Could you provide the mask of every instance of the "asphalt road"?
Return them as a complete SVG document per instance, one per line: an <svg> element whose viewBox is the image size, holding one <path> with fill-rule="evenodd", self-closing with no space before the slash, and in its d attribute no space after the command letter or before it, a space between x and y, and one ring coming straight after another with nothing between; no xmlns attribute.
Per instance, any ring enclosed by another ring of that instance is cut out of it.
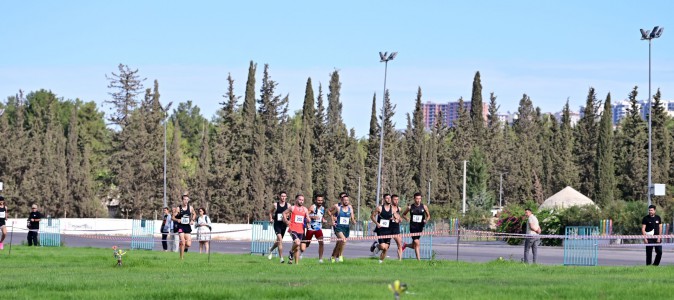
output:
<svg viewBox="0 0 674 300"><path fill-rule="evenodd" d="M458 260L469 262L489 262L501 257L507 260L521 261L523 254L523 246L510 246L503 242L460 242L458 249ZM607 248L599 247L598 266L628 266L645 264L645 252L643 247L633 248ZM70 235L62 235L62 242L68 247L86 247L109 248L115 245L124 248L130 248L130 237L110 237L106 236L90 237L85 237ZM251 243L247 241L211 241L211 252L216 253L245 254L250 253ZM451 260L457 260L457 247L456 240L452 238L441 238L434 238L433 249L436 255L436 259ZM564 261L564 247L539 247L538 263L550 265L562 265ZM345 259L357 257L371 257L369 247L372 243L368 241L351 241L346 246L344 255ZM674 250L669 247L664 247L661 265L674 265ZM318 245L314 242L303 255L305 259L314 259L318 257ZM12 245L26 244L26 232L22 233L13 233ZM324 257L328 260L335 243L325 244ZM155 241L154 251L162 251L161 241ZM8 233L5 243L3 253L8 251L10 237ZM189 252L198 252L198 244L195 240ZM397 253L390 251L387 259L397 259ZM290 249L292 243L284 243L284 252ZM405 251L414 251L410 249Z"/></svg>

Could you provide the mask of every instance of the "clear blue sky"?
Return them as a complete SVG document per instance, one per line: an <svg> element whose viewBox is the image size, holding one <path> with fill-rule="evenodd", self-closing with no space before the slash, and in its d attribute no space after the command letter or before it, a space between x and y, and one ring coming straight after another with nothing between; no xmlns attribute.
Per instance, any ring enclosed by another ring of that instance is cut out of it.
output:
<svg viewBox="0 0 674 300"><path fill-rule="evenodd" d="M117 64L122 63L138 69L149 87L154 79L158 79L163 103L193 100L208 119L213 115L226 90L226 77L230 72L236 81L236 94L243 95L249 60L258 62L258 88L263 64L269 63L272 79L279 83L277 92L290 95L290 110L301 109L307 77L312 77L316 92L320 81L326 93L330 71L341 70L343 114L346 126L355 128L359 136L367 135L372 97L375 92L380 99L383 88L384 64L379 62L378 51L399 51L398 57L389 64L387 86L397 107L395 120L398 128L405 128L405 114L412 111L417 87L422 87L424 101L441 102L456 101L460 96L469 101L475 71L481 71L484 100L493 91L498 97L502 112L515 110L523 93L530 95L535 105L547 112L559 111L568 97L573 109L583 104L590 86L595 87L602 100L609 91L614 101L624 99L634 85L640 86L640 99L648 98L648 43L640 40L639 28L665 27L663 37L653 41L653 91L661 86L665 100L674 98L674 1L478 1L269 1L46 1L0 1L0 36L2 43L0 63L0 97L14 95L20 89L27 91L45 88L67 99L79 98L100 103L109 97L105 75L116 70Z"/></svg>

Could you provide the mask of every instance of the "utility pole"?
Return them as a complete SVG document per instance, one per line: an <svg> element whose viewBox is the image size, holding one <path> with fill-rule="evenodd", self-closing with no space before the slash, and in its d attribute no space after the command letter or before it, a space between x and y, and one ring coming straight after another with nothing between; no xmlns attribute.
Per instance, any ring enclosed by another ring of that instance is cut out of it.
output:
<svg viewBox="0 0 674 300"><path fill-rule="evenodd" d="M431 201L431 183L432 179L429 179L428 182L428 200L427 205L430 205Z"/></svg>

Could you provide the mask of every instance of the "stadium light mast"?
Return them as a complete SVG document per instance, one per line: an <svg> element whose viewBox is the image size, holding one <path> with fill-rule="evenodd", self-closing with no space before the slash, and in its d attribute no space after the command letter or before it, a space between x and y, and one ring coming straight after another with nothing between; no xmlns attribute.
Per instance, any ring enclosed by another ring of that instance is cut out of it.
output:
<svg viewBox="0 0 674 300"><path fill-rule="evenodd" d="M381 184L382 164L383 152L384 130L384 123L386 114L385 109L386 86L387 72L387 66L388 62L392 60L397 56L397 52L393 52L388 55L388 52L379 52L380 58L380 62L384 62L385 64L384 90L382 98L382 118L380 132L379 162L378 163L377 187L376 196L376 206L379 206L379 202L381 190Z"/></svg>
<svg viewBox="0 0 674 300"><path fill-rule="evenodd" d="M652 203L653 188L652 179L652 116L651 93L651 51L652 39L659 38L662 34L664 27L655 26L652 31L648 30L640 29L641 35L641 40L648 40L649 50L648 82L649 82L648 86L649 94L647 107L648 109L648 205L650 206Z"/></svg>
<svg viewBox="0 0 674 300"><path fill-rule="evenodd" d="M167 207L167 125L169 114L168 116L168 111L172 105L171 101L166 107L162 109L165 115L164 118L164 150L163 173L163 207Z"/></svg>

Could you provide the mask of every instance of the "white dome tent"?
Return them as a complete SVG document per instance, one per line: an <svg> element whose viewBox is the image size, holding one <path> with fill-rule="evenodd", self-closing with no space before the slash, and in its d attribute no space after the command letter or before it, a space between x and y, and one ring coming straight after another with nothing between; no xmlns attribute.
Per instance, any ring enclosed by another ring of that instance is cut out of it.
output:
<svg viewBox="0 0 674 300"><path fill-rule="evenodd" d="M543 210L562 209L568 208L574 206L584 206L588 205L597 206L591 199L577 191L571 187L568 186L563 189L557 193L553 195L547 199L540 205L539 210Z"/></svg>

